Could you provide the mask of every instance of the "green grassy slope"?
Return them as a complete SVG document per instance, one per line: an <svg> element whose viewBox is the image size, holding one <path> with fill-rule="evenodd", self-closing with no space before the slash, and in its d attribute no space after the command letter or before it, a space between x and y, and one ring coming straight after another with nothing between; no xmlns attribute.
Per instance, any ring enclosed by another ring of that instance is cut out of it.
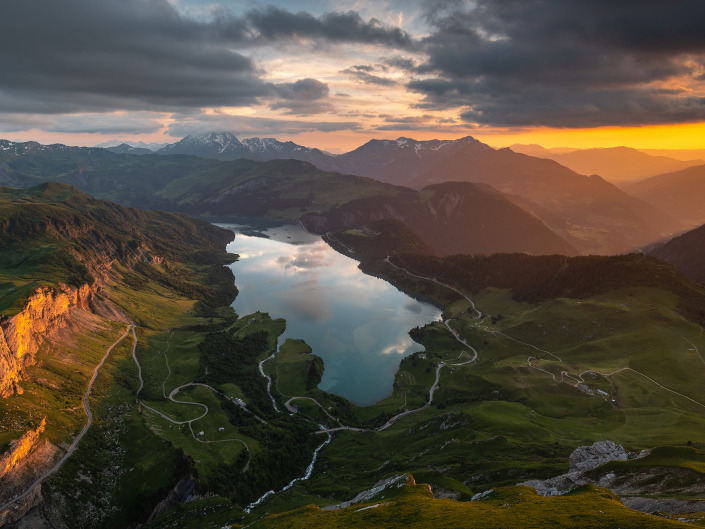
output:
<svg viewBox="0 0 705 529"><path fill-rule="evenodd" d="M56 458L63 453L87 420L81 402L89 378L108 346L124 333L127 319L138 323L138 356L162 354L160 340L170 328L230 325L237 317L227 306L236 293L231 272L222 265L236 258L223 250L232 233L181 214L141 211L97 200L65 184L49 183L26 189L3 188L0 192L1 259L0 264L0 305L6 317L21 310L28 295L38 286L57 288L60 283L92 285L95 305L112 306L111 310L88 308L71 312L66 327L41 342L36 363L26 368L20 385L24 392L0 400L0 443L3 452L10 440L16 439L46 416L47 427L40 441L52 443ZM73 455L43 486L47 515L70 526L97 527L120 527L146 520L157 503L162 500L179 479L196 475L195 454L157 433L135 399L138 386L137 367L131 356L132 342L126 339L114 349L99 374L89 400L95 421ZM196 332L185 332L174 341L176 352L204 338Z"/></svg>
<svg viewBox="0 0 705 529"><path fill-rule="evenodd" d="M663 466L690 473L682 479L697 481L702 473L700 434L705 427L705 395L698 381L705 375L705 341L700 324L703 290L660 261L640 256L580 258L511 256L442 258L397 253L385 264L387 223L335 236L347 249L368 248L364 266L401 286L443 302L446 324L478 351L478 359L441 321L411 332L413 338L424 344L427 352L402 359L390 398L363 409L312 387L322 368L302 341L290 341L262 368L273 378L273 393L280 407L293 395L317 400L296 399L298 414L275 413L257 364L271 354L286 323L263 314L235 315L227 305L235 292L230 275L224 273L226 233L180 215L138 212L94 200L64 185L51 185L23 191L3 190L7 234L17 227L22 235L8 241L13 255L67 248L67 255L84 267L87 281L99 278L106 255L114 262L103 279L104 295L139 325L136 355L145 381L137 402L137 368L127 342L115 350L91 397L97 420L75 456L46 486L50 516L87 527L119 527L147 519L153 505L180 479L191 479L197 493L216 495L172 510L152 522L149 527L222 527L227 524L304 527L314 526L523 527L677 527L683 524L626 510L611 493L590 487L562 498L542 498L516 484L528 479L552 477L568 470L568 456L578 446L609 438L633 450L669 445L636 465L663 480ZM62 340L29 372L24 394L0 401L0 412L12 427L3 440L15 438L48 409L48 438L55 444L69 440L84 419L78 406L91 366L124 327L98 319L90 332L78 332ZM497 494L473 503L431 498L426 487L416 486L369 504L330 513L311 506L346 501L383 478L409 472L441 494L450 491L463 500L493 487ZM328 412L343 424L367 431L341 431L320 451L313 475L246 514L242 508L268 490L279 490L306 470L314 450L325 438L315 433L321 420L333 425ZM40 260L14 260L1 273L18 289L42 282ZM440 362L440 383L430 406L377 431L394 414L424 406ZM393 222L399 252L426 246ZM8 311L21 299L12 291ZM472 297L480 316L465 296Z"/></svg>

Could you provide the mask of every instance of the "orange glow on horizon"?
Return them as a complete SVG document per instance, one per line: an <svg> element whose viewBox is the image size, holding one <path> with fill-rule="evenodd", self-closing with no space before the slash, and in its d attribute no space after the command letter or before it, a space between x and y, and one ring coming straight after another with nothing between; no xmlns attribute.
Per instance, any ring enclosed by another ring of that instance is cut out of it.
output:
<svg viewBox="0 0 705 529"><path fill-rule="evenodd" d="M281 140L290 140L301 145L339 152L346 152L354 149L372 139L394 139L403 136L421 140L452 140L467 136L471 136L495 148L507 147L515 143L528 144L538 144L547 148L561 147L592 148L624 146L640 149L705 149L705 123L691 123L687 124L659 125L636 127L607 127L588 129L564 129L538 128L517 130L483 129L469 129L461 132L456 128L446 131L441 130L375 131L341 131L332 133L314 132L276 136Z"/></svg>
<svg viewBox="0 0 705 529"><path fill-rule="evenodd" d="M461 129L454 127L448 129L395 131L359 130L344 130L333 132L307 132L295 134L277 134L272 132L259 135L275 137L281 141L291 141L309 147L314 147L337 153L350 151L373 139L394 139L403 136L421 140L452 140L467 136L471 136L495 148L506 147L516 143L527 144L538 144L547 148L561 147L582 148L592 148L624 146L640 149L705 149L705 123L696 123L634 127L607 127L588 129L573 129L529 128L513 130L509 129ZM85 133L78 134L66 133L50 133L35 129L16 133L0 134L0 138L18 141L36 141L43 144L60 143L68 145L94 145L116 137L124 141L171 143L181 139L169 136L165 128L156 133L139 135L105 135ZM235 129L232 132L241 139L255 135L239 133Z"/></svg>
<svg viewBox="0 0 705 529"><path fill-rule="evenodd" d="M607 127L588 129L558 129L540 128L518 132L495 133L488 135L480 133L474 136L478 139L495 147L505 147L515 143L531 144L535 143L547 148L560 147L591 148L625 146L640 149L705 149L705 123L688 123L686 124L656 125L637 127Z"/></svg>

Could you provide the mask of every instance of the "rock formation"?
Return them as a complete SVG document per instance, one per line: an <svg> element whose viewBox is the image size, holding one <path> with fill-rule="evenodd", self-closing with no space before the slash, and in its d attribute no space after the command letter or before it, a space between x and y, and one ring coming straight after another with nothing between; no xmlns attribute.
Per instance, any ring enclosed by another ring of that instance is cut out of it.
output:
<svg viewBox="0 0 705 529"><path fill-rule="evenodd" d="M610 440L597 442L590 446L580 446L570 455L570 469L568 473L545 480L530 480L519 484L533 487L539 495L548 496L562 495L580 486L594 482L586 476L586 472L611 461L621 461L640 458L648 455L649 451L633 452L626 451L622 445L618 445ZM595 483L600 486L606 486L602 483Z"/></svg>
<svg viewBox="0 0 705 529"><path fill-rule="evenodd" d="M61 285L60 290L41 286L31 295L24 309L14 316L0 319L0 397L4 398L22 390L17 386L25 367L34 363L35 355L44 341L57 331L68 325L70 310L75 308L89 310L94 291L86 284L78 288Z"/></svg>
<svg viewBox="0 0 705 529"><path fill-rule="evenodd" d="M38 427L28 431L18 440L12 443L10 450L0 457L0 479L1 479L18 467L31 451L34 449L38 442L41 434L44 430L46 425L46 418L44 418Z"/></svg>

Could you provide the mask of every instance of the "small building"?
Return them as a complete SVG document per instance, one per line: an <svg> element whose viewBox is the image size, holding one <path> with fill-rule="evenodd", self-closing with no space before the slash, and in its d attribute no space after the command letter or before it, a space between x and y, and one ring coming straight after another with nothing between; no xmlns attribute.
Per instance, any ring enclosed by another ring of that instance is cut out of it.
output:
<svg viewBox="0 0 705 529"><path fill-rule="evenodd" d="M202 437L204 435L204 431L201 431L197 433L196 436L197 437Z"/></svg>
<svg viewBox="0 0 705 529"><path fill-rule="evenodd" d="M225 428L223 427L219 427L218 430L219 431L221 432L225 430Z"/></svg>
<svg viewBox="0 0 705 529"><path fill-rule="evenodd" d="M604 397L609 397L609 394L603 390L597 389L597 394Z"/></svg>

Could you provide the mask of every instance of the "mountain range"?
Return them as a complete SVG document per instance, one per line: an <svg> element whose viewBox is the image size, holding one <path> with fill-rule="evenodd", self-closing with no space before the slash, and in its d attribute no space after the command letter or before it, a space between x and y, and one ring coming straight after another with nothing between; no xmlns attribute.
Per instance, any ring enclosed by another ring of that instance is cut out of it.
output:
<svg viewBox="0 0 705 529"><path fill-rule="evenodd" d="M287 207L282 201L264 193L244 195L239 184L251 180L249 187L271 170L271 178L285 180L287 169L301 174L301 166L257 165L263 161L298 159L329 173L323 178L345 182L344 174L363 176L390 184L420 189L428 185L451 181L482 183L492 186L511 202L536 219L563 241L563 252L614 254L642 247L705 222L700 204L705 197L703 165L654 177L619 188L597 176L583 176L551 160L516 153L509 149L494 149L470 137L452 141L418 141L407 138L392 140L372 140L347 154L335 155L270 138L252 138L240 141L231 133L211 133L187 137L150 155L146 148L120 145L108 149L42 145L35 142L15 143L0 139L0 183L22 187L49 180L60 180L75 185L91 194L133 206L186 211L193 214L227 217L253 213L277 216ZM286 200L296 202L298 209L285 212L290 216L320 212L321 206L299 196L310 181L296 180L301 189L285 191ZM376 194L382 189L370 180L358 180L354 192L325 198L325 207L341 206L358 196L357 191L365 187L364 195ZM535 245L506 246L495 237L496 245L463 245L460 249L467 252L500 250L535 251ZM449 220L451 237L462 231L469 233L482 223L460 224ZM373 213L368 202L363 216L385 218L384 204L377 204L378 212ZM507 227L506 233L518 233L513 222L500 222L493 225ZM215 199L224 192L250 198L233 202L233 197ZM317 170L311 167L303 171L313 175ZM559 251L560 245L543 249Z"/></svg>
<svg viewBox="0 0 705 529"><path fill-rule="evenodd" d="M639 247L681 230L683 226L678 220L679 215L671 209L666 214L652 201L648 204L634 198L597 176L583 176L555 162L521 154L508 149L494 149L471 137L448 141L419 141L408 138L393 140L372 140L352 151L339 155L295 145L291 142L282 143L272 138L262 139L255 138L241 142L231 133L212 133L186 138L157 152L161 154L180 153L227 160L245 157L257 160L277 159L286 157L306 161L324 170L369 177L383 182L420 189L428 185L450 181L485 183L517 199L520 206L529 211L582 253L613 253ZM679 168L686 162L676 162Z"/></svg>
<svg viewBox="0 0 705 529"><path fill-rule="evenodd" d="M640 238L653 242L665 232L658 223L672 220L658 210L657 194L698 181L698 173L669 178L643 202L597 176L585 177L557 164L464 138L453 142L370 142L349 156L316 155L343 160L339 173L297 159L211 159L183 153L136 153L118 145L114 150L0 141L0 183L0 216L0 507L29 488L31 493L0 513L0 523L45 528L281 527L417 525L452 528L472 524L484 527L686 527L687 510L703 510L703 453L702 327L705 323L704 226L648 250L649 255L575 255L594 247L625 248ZM326 365L300 340L279 340L287 324L264 313L236 314L230 304L238 292L227 264L238 257L223 250L233 233L182 213L233 222L242 216L295 221L359 260L362 269L443 307L445 318L409 332L426 350L401 359L389 399L360 408L315 386ZM228 136L215 134L200 147L210 146L231 157L240 147ZM275 141L238 141L245 148L284 152ZM378 172L370 160L388 157L387 172ZM48 470L52 472L38 488L31 485ZM128 205L172 211L141 211ZM112 201L92 198L76 187Z"/></svg>
<svg viewBox="0 0 705 529"><path fill-rule="evenodd" d="M661 174L675 172L689 167L705 164L705 159L698 159L704 154L695 150L691 159L677 159L668 155L669 151L664 151L664 154L654 154L626 147L599 148L570 150L566 152L562 149L547 149L538 145L528 145L517 144L510 146L513 151L529 155L553 160L569 168L578 173L588 175L597 174L611 182L619 184L632 182Z"/></svg>
<svg viewBox="0 0 705 529"><path fill-rule="evenodd" d="M678 216L685 226L691 228L705 222L705 207L703 207L705 195L705 165L699 165L674 172L655 176L629 185L624 187L625 191L640 199L653 205L657 205L662 211Z"/></svg>

